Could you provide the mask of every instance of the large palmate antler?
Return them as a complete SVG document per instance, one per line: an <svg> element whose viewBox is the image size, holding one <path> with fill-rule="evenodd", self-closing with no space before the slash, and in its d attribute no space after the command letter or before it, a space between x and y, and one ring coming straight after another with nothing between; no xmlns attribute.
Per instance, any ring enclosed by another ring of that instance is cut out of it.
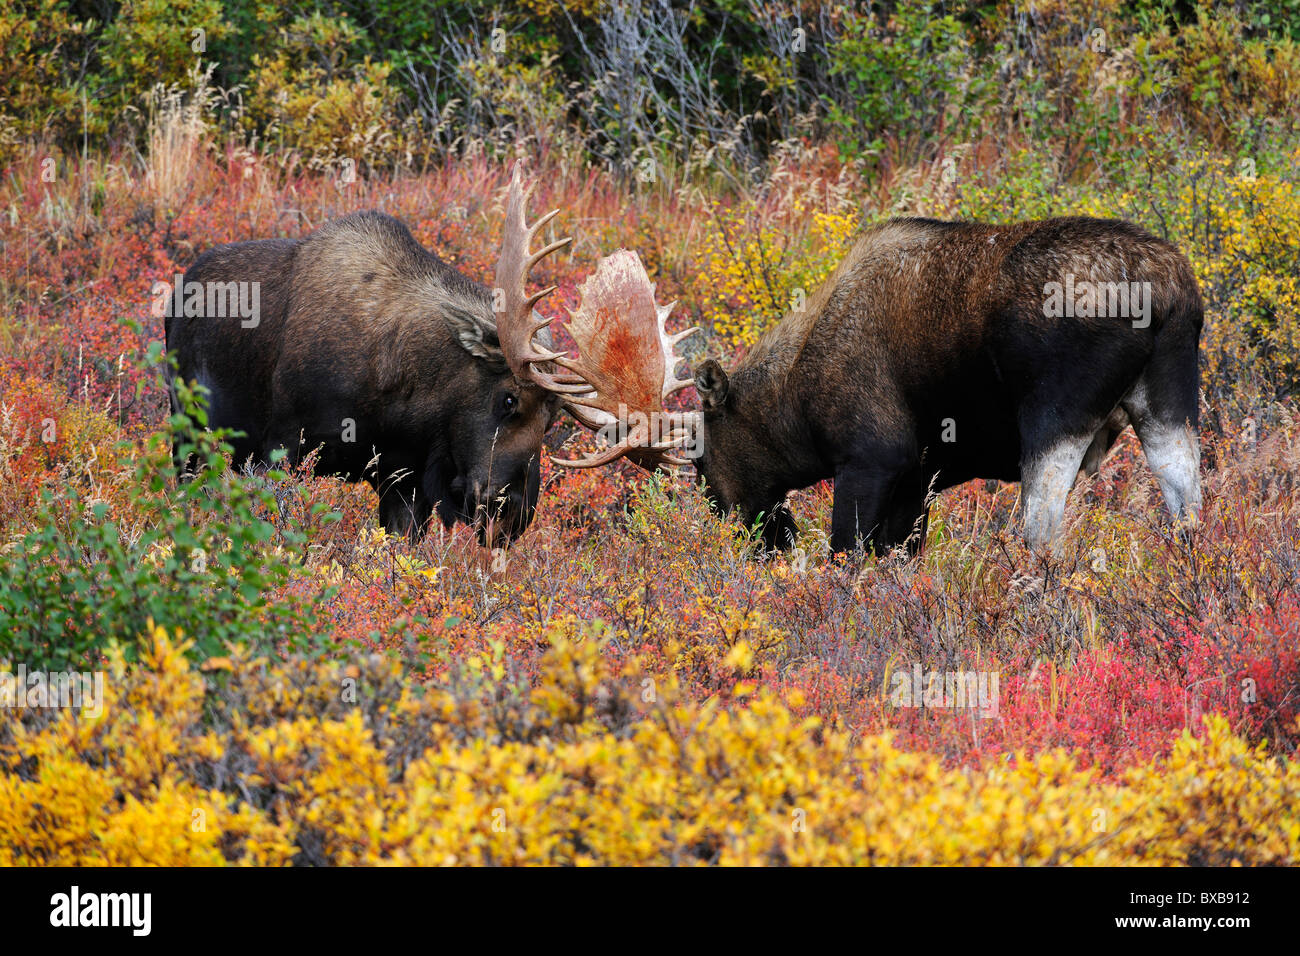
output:
<svg viewBox="0 0 1300 956"><path fill-rule="evenodd" d="M517 162L512 172L502 241L495 276L496 294L504 299L497 320L497 333L503 354L512 372L520 381L532 381L554 391L565 393L584 389L579 383L562 383L543 373L536 365L556 360L561 354L538 348L535 337L553 321L543 318L534 311L535 305L556 288L552 286L529 295L526 291L526 281L531 268L543 258L572 242L571 236L560 239L535 252L529 250L535 236L560 210L553 210L540 218L530 227L525 223L525 205L528 191L521 184L520 166Z"/></svg>
<svg viewBox="0 0 1300 956"><path fill-rule="evenodd" d="M675 344L697 328L668 336L664 323L673 305L659 307L654 301L654 288L637 254L624 249L601 260L596 271L580 286L580 306L570 313L569 331L580 351L578 360L540 346L535 337L552 323L533 309L555 286L527 295L526 284L529 271L538 261L573 241L567 237L531 253L533 237L559 212L554 210L528 226L525 221L526 190L517 163L512 173L502 242L495 277L497 294L504 297L496 334L512 374L565 397L566 407L580 423L604 435L610 446L578 460L552 458L559 465L584 469L607 464L623 456L650 470L662 464L688 464L677 452L690 444L697 415L664 411L664 400L691 382L675 378ZM547 362L562 366L568 373L547 371Z"/></svg>
<svg viewBox="0 0 1300 956"><path fill-rule="evenodd" d="M675 367L681 359L674 351L675 344L699 329L693 328L669 336L664 325L674 303L661 307L655 303L653 286L637 253L622 250L601 260L595 273L581 285L579 308L572 310L568 329L579 349L580 359L558 356L555 361L575 374L556 384L586 383L584 389L569 394L567 408L581 423L604 434L610 446L578 460L552 458L559 466L586 468L607 464L623 456L650 470L661 464L689 464L678 452L692 443L697 415L664 410L664 400L691 382L676 378Z"/></svg>

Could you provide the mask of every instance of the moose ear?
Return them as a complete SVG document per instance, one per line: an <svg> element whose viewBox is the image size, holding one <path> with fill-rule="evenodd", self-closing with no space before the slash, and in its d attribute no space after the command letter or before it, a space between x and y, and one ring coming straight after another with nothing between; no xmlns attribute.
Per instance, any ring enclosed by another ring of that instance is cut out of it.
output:
<svg viewBox="0 0 1300 956"><path fill-rule="evenodd" d="M504 362L504 357L497 340L495 329L487 325L480 317L469 311L451 303L444 303L441 310L448 326L459 344L473 356L495 363Z"/></svg>
<svg viewBox="0 0 1300 956"><path fill-rule="evenodd" d="M729 384L727 374L716 360L708 359L696 370L694 380L703 408L709 410L721 407L727 400Z"/></svg>

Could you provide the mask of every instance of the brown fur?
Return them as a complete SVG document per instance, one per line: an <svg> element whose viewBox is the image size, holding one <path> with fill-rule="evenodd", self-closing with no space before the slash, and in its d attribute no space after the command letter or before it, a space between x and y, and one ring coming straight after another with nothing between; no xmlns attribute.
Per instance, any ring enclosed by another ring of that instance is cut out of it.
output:
<svg viewBox="0 0 1300 956"><path fill-rule="evenodd" d="M252 241L218 247L202 255L186 273L186 282L259 282L262 314L255 328L243 328L239 319L184 315L173 301L167 322L167 348L176 357L179 375L209 388L211 425L243 431L235 446L237 460L264 463L275 448L287 448L291 460L319 448L317 471L370 482L381 495L380 518L389 530L418 534L436 506L442 521L475 520L486 543L500 530L509 538L524 530L536 506L541 438L558 409L558 399L536 385L518 381L508 369L497 340L490 290L460 274L423 248L397 219L366 211L329 222L303 240Z"/></svg>
<svg viewBox="0 0 1300 956"><path fill-rule="evenodd" d="M1196 423L1197 343L1201 322L1200 298L1191 268L1177 249L1125 222L1070 218L1003 226L910 219L891 221L866 230L802 314L789 316L760 339L729 376L711 361L696 373L704 411L704 451L699 470L721 506L738 508L748 522L763 518L768 545L786 545L794 529L780 502L788 491L828 478L837 480L833 546L845 550L862 538L879 548L902 542L924 518L926 492L977 477L1019 480L1026 464L1085 435L1085 449L1140 382L1148 386L1149 408L1127 410L1143 434L1149 419L1166 428ZM1150 321L1145 329L1124 317L1050 317L1044 314L1047 283L1062 282L1069 272L1077 283L1150 282Z"/></svg>

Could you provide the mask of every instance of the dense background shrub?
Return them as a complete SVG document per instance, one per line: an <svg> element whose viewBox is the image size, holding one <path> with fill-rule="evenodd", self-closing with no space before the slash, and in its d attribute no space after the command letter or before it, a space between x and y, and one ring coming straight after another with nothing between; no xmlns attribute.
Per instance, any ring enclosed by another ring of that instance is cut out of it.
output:
<svg viewBox="0 0 1300 956"><path fill-rule="evenodd" d="M109 646L120 643L127 659L134 659L137 639L152 622L190 633L196 653L215 655L237 640L266 651L310 644L318 629L310 604L290 598L270 602L268 593L289 583L306 540L293 524L276 526L271 517L280 510L275 496L262 479L239 472L224 432L206 430L206 413L199 398L182 382L178 389L184 410L173 415L166 430L154 434L135 459L126 499L118 508L95 498L74 480L58 490L48 490L33 517L35 527L0 550L0 655L34 669L88 668L98 663ZM179 456L192 458L193 477L179 483L172 462L172 440ZM283 474L271 470L266 481L283 480Z"/></svg>
<svg viewBox="0 0 1300 956"><path fill-rule="evenodd" d="M844 155L932 158L934 135L1059 138L1069 167L1132 144L1135 131L1148 125L1187 127L1219 144L1252 145L1265 124L1293 129L1300 82L1300 10L1293 1L1238 0L1230 5L1120 0L883 0L844 4L779 0L697 0L684 6L657 0L456 4L405 0L334 0L270 4L262 0L134 0L118 5L47 0L24 0L0 14L0 37L7 40L5 138L44 137L67 148L141 135L137 116L154 84L180 84L212 67L215 86L239 94L225 100L221 120L245 138L294 147L318 165L348 157L356 167L390 167L529 143L574 150L627 176L646 176L647 162L750 183L764 174L776 145L794 138L834 136Z"/></svg>

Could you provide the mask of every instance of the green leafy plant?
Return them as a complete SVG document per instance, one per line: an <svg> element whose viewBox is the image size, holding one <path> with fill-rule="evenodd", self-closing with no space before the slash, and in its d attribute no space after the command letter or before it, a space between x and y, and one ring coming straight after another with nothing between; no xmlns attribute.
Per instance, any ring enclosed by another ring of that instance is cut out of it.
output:
<svg viewBox="0 0 1300 956"><path fill-rule="evenodd" d="M887 21L874 16L848 18L841 40L832 47L833 60L830 71L844 85L843 93L826 103L830 124L851 138L841 149L846 152L878 150L882 144L881 136L892 129L929 134L939 127L947 109L960 108L970 93L963 78L968 59L969 43L961 23L951 15L941 15L930 0L902 0Z"/></svg>
<svg viewBox="0 0 1300 956"><path fill-rule="evenodd" d="M0 658L51 671L96 662L111 642L121 642L130 658L150 621L186 634L198 658L221 653L231 640L259 648L302 647L322 629L308 602L267 597L293 579L297 555L305 546L305 537L294 524L269 520L280 508L266 483L284 480L274 469L263 477L229 470L229 430L209 430L201 392L178 380L175 386L181 408L134 458L129 508L114 510L105 502L92 500L77 486L45 494L31 530L0 555ZM178 460L186 460L193 477L177 482L172 451ZM160 344L150 349L150 364L158 362Z"/></svg>

